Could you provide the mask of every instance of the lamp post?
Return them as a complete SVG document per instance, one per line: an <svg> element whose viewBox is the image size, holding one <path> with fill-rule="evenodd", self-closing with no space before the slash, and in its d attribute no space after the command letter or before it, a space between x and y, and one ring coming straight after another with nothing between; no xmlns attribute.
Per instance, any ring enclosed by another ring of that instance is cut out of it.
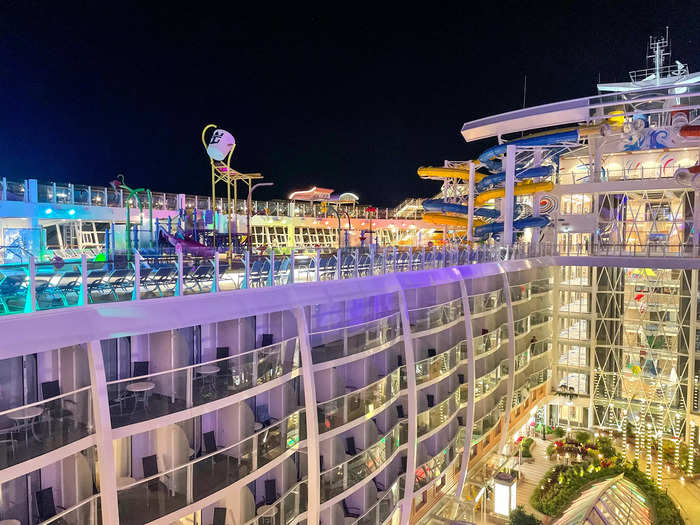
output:
<svg viewBox="0 0 700 525"><path fill-rule="evenodd" d="M254 185L249 189L247 197L246 216L247 214L247 241L248 247L249 257L252 257L252 250L251 227L251 223L250 225L251 217L252 193L257 187L266 186L271 186L275 184L271 182L262 182Z"/></svg>

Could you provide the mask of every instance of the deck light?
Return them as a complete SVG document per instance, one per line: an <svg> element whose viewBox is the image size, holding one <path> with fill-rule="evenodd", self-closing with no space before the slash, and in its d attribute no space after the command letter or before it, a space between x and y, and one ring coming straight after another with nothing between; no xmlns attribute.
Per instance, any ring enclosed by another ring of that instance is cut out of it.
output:
<svg viewBox="0 0 700 525"><path fill-rule="evenodd" d="M53 209L50 207L45 209L45 214L49 215L53 213Z"/></svg>
<svg viewBox="0 0 700 525"><path fill-rule="evenodd" d="M69 215L71 216L75 215L76 211L75 209L70 209L68 212Z"/></svg>

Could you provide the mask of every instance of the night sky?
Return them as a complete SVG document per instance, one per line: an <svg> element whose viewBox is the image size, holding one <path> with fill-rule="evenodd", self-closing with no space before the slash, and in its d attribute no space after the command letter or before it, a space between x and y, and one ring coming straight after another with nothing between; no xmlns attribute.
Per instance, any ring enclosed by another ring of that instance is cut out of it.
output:
<svg viewBox="0 0 700 525"><path fill-rule="evenodd" d="M527 106L595 94L595 81L626 81L628 70L642 68L649 33L662 33L669 24L674 58L689 63L692 71L700 68L700 2L560 2L554 3L489 1L479 6L463 1L458 9L438 9L439 2L422 2L420 10L409 10L410 1L389 9L380 3L328 2L324 8L301 7L280 11L276 2L251 2L256 8L240 7L241 2L193 2L186 10L177 2L149 2L149 6L119 2L41 2L0 0L0 176L104 185L118 173L125 173L127 184L162 191L210 194L209 165L199 138L204 125L212 122L232 132L238 142L232 165L240 171L259 171L276 186L256 191L256 198L282 198L292 190L315 185L359 193L361 201L391 207L407 196L429 196L440 184L418 180L417 166L469 159L493 142L466 144L458 132L465 121L522 107L523 77L527 75Z"/></svg>

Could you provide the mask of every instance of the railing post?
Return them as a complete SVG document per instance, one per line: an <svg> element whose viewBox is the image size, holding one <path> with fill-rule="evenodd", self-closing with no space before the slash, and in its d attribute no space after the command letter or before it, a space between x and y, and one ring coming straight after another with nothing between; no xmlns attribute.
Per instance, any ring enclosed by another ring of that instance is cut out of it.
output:
<svg viewBox="0 0 700 525"><path fill-rule="evenodd" d="M214 265L214 276L213 276L211 292L219 292L219 275L220 267L218 254L215 253L214 256L213 267Z"/></svg>
<svg viewBox="0 0 700 525"><path fill-rule="evenodd" d="M90 206L92 205L92 193L91 186L88 185L87 192L87 205Z"/></svg>
<svg viewBox="0 0 700 525"><path fill-rule="evenodd" d="M370 258L368 275L371 276L374 274L375 254L374 245L370 245L370 251L369 256Z"/></svg>
<svg viewBox="0 0 700 525"><path fill-rule="evenodd" d="M421 248L421 269L424 270L425 270L425 248L423 245Z"/></svg>
<svg viewBox="0 0 700 525"><path fill-rule="evenodd" d="M341 248L338 248L337 252L336 273L336 277L335 275L336 280L340 280L341 276L341 258L342 254L341 252Z"/></svg>
<svg viewBox="0 0 700 525"><path fill-rule="evenodd" d="M187 368L186 377L187 384L186 389L186 407L190 409L193 405L193 394L194 376L194 372L193 368Z"/></svg>
<svg viewBox="0 0 700 525"><path fill-rule="evenodd" d="M244 253L244 280L242 288L250 288L250 253L247 249Z"/></svg>
<svg viewBox="0 0 700 525"><path fill-rule="evenodd" d="M393 273L396 273L397 271L397 250L396 246L393 246Z"/></svg>
<svg viewBox="0 0 700 525"><path fill-rule="evenodd" d="M442 258L442 267L445 267L446 265L446 254L447 252L446 247L444 244L442 248L442 253L443 257Z"/></svg>
<svg viewBox="0 0 700 525"><path fill-rule="evenodd" d="M268 274L267 282L267 286L274 286L276 282L275 275L275 255L274 248L270 248L270 268Z"/></svg>
<svg viewBox="0 0 700 525"><path fill-rule="evenodd" d="M108 205L108 191L106 187L104 189L104 204L103 204L106 208Z"/></svg>
<svg viewBox="0 0 700 525"><path fill-rule="evenodd" d="M409 250L408 255L409 253L408 260L409 260L408 271L413 271L413 247L411 246L409 246Z"/></svg>
<svg viewBox="0 0 700 525"><path fill-rule="evenodd" d="M175 296L179 296L183 295L183 256L182 249L179 243L176 248L178 263L178 272L176 290Z"/></svg>
<svg viewBox="0 0 700 525"><path fill-rule="evenodd" d="M3 177L2 180L2 200L5 201L7 200L7 182L6 177Z"/></svg>
<svg viewBox="0 0 700 525"><path fill-rule="evenodd" d="M52 184L52 197L51 202L55 204L56 203L57 203L56 184L54 181Z"/></svg>
<svg viewBox="0 0 700 525"><path fill-rule="evenodd" d="M132 300L140 300L140 283L141 279L140 275L141 263L141 257L139 251L134 251L134 287L132 296Z"/></svg>
<svg viewBox="0 0 700 525"><path fill-rule="evenodd" d="M289 271L289 277L287 281L288 285L290 283L294 283L295 281L295 250L293 247L290 254L291 260L290 258Z"/></svg>
<svg viewBox="0 0 700 525"><path fill-rule="evenodd" d="M320 281L320 248L316 248L315 255L315 279L313 279L317 282Z"/></svg>
<svg viewBox="0 0 700 525"><path fill-rule="evenodd" d="M25 312L36 312L36 267L35 258L32 254L29 259L29 285L28 294L29 308L25 308Z"/></svg>
<svg viewBox="0 0 700 525"><path fill-rule="evenodd" d="M84 252L81 256L81 286L80 293L81 291L80 304L82 305L86 305L89 303L88 292L87 269L87 256Z"/></svg>
<svg viewBox="0 0 700 525"><path fill-rule="evenodd" d="M382 274L386 276L387 270L387 247L385 246L383 251L382 264Z"/></svg>
<svg viewBox="0 0 700 525"><path fill-rule="evenodd" d="M355 248L354 273L354 277L357 278L359 277L359 248Z"/></svg>
<svg viewBox="0 0 700 525"><path fill-rule="evenodd" d="M187 504L191 504L194 500L193 495L193 464L188 464L186 468L187 468L187 479L186 500Z"/></svg>

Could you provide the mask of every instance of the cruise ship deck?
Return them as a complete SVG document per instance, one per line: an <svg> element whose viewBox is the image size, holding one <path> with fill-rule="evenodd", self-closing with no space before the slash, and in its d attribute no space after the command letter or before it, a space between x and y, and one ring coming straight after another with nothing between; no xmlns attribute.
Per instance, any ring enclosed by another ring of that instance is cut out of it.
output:
<svg viewBox="0 0 700 525"><path fill-rule="evenodd" d="M678 74L670 83L602 85L598 96L520 110L466 123L461 130L465 140L499 140L476 161L450 161L420 176L445 178L441 194L426 202L409 199L393 210L327 201L229 202L212 198L149 192L149 210L122 189L2 179L0 208L0 475L0 524L413 525L429 518L438 501L457 496L468 520L476 521L499 471L517 467L518 436L531 436L542 426L618 431L645 427L660 439L697 444L700 419L699 361L700 170L700 90L694 76Z"/></svg>

